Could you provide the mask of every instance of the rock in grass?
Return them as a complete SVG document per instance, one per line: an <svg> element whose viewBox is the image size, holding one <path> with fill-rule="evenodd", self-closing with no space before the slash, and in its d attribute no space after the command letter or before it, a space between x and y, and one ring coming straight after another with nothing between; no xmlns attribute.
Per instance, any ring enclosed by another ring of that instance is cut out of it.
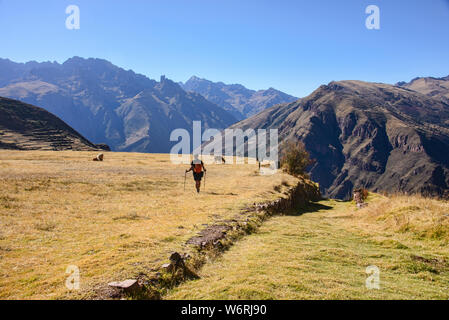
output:
<svg viewBox="0 0 449 320"><path fill-rule="evenodd" d="M163 264L161 268L163 268L161 269L167 272L172 272L174 267L173 266L171 263L165 263L167 264Z"/></svg>
<svg viewBox="0 0 449 320"><path fill-rule="evenodd" d="M133 279L129 279L119 282L114 282L108 283L109 286L116 289L121 290L122 290L129 293L134 292L140 288L140 285L139 285L137 280Z"/></svg>

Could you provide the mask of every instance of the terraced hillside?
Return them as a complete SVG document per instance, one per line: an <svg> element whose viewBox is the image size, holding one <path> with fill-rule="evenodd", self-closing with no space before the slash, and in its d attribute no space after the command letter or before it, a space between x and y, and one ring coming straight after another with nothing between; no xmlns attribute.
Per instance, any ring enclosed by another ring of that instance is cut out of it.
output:
<svg viewBox="0 0 449 320"><path fill-rule="evenodd" d="M15 100L0 97L0 149L35 150L73 150L84 151L104 149L109 149L104 145L95 145L86 139L57 117L43 109Z"/></svg>

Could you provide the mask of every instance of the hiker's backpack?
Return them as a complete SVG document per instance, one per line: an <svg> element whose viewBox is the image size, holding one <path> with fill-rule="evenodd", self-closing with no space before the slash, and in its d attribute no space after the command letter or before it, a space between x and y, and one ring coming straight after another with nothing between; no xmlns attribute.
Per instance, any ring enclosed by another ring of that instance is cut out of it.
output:
<svg viewBox="0 0 449 320"><path fill-rule="evenodd" d="M194 165L194 172L197 173L201 173L202 171L202 163L197 163L195 164Z"/></svg>

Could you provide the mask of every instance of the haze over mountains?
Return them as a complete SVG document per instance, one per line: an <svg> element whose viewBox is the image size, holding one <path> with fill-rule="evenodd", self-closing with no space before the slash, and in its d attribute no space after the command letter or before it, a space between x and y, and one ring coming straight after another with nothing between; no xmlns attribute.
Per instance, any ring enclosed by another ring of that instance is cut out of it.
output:
<svg viewBox="0 0 449 320"><path fill-rule="evenodd" d="M239 84L232 84L228 85L221 82L214 82L193 76L185 84L181 83L181 86L187 91L192 91L200 94L210 101L222 107L233 115L239 120L245 119L262 111L267 108L277 104L295 101L299 99L272 88L256 91L248 89Z"/></svg>
<svg viewBox="0 0 449 320"><path fill-rule="evenodd" d="M120 68L105 60L74 57L61 64L46 62L15 63L9 60L0 59L0 96L12 98L39 106L55 114L91 141L108 144L114 150L144 152L169 152L172 144L169 140L171 131L177 128L184 128L191 131L193 120L201 120L204 129L210 127L220 129L225 128L237 121L233 116L218 106L196 93L184 91L178 84L164 77L158 82L141 75Z"/></svg>
<svg viewBox="0 0 449 320"><path fill-rule="evenodd" d="M240 128L245 130L249 128L278 128L280 142L289 140L302 141L316 162L310 169L311 179L320 183L320 188L325 196L344 199L350 198L353 188L365 187L372 191L405 192L421 193L427 195L447 195L449 181L449 106L440 96L447 94L443 90L437 95L432 89L427 95L398 86L358 81L340 81L321 86L309 96L293 103L283 104L268 109L255 116L235 124L230 128Z"/></svg>

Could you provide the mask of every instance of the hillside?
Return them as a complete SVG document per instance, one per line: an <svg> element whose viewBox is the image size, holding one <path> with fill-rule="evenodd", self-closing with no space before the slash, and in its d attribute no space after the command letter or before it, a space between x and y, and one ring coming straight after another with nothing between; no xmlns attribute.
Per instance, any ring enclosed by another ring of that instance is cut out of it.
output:
<svg viewBox="0 0 449 320"><path fill-rule="evenodd" d="M235 124L232 128L278 128L280 140L303 141L311 156L316 162L310 169L311 179L320 183L320 188L325 196L342 199L350 198L353 188L364 187L374 191L422 193L426 195L447 196L449 180L449 162L447 155L449 148L449 105L442 101L414 91L391 85L358 81L340 81L321 86L309 96L294 103L279 105L268 109L253 117Z"/></svg>
<svg viewBox="0 0 449 320"><path fill-rule="evenodd" d="M420 77L416 78L409 82L401 82L397 84L398 86L419 92L428 96L443 100L444 102L449 103L449 76L440 78L430 77Z"/></svg>
<svg viewBox="0 0 449 320"><path fill-rule="evenodd" d="M157 82L146 77L120 68L105 60L74 57L61 64L47 62L43 63L31 62L24 64L16 63L0 58L0 95L40 106L56 115L91 141L106 143L114 150L120 150L144 152L168 152L173 144L169 141L170 132L175 128L182 128L192 131L192 121L201 119L204 128L210 127L221 129L237 122L233 116L216 105L197 94L185 92L179 85L163 77Z"/></svg>
<svg viewBox="0 0 449 320"><path fill-rule="evenodd" d="M267 108L277 104L296 101L298 98L291 96L273 88L265 90L260 90L256 91L248 89L239 84L234 84L228 85L221 82L214 82L193 76L185 83L180 85L187 91L192 91L201 94L207 99L223 108L232 114L239 120L247 118L258 113Z"/></svg>
<svg viewBox="0 0 449 320"><path fill-rule="evenodd" d="M107 146L93 144L78 133L57 117L42 109L19 101L0 97L0 149L35 150L75 150L79 151L96 150L107 148Z"/></svg>
<svg viewBox="0 0 449 320"><path fill-rule="evenodd" d="M329 200L324 200L294 214L273 217L256 232L239 242L221 257L204 267L200 273L201 279L185 283L171 291L163 298L167 300L182 299L205 300L210 299L267 300L321 300L325 299L352 300L366 299L371 300L398 299L412 300L425 299L449 300L449 251L447 245L449 230L447 214L449 207L447 202L410 196L402 196L389 198L373 195L368 198L368 207L357 211L354 203ZM369 289L366 285L369 275L367 266L376 266L379 271L379 289Z"/></svg>

